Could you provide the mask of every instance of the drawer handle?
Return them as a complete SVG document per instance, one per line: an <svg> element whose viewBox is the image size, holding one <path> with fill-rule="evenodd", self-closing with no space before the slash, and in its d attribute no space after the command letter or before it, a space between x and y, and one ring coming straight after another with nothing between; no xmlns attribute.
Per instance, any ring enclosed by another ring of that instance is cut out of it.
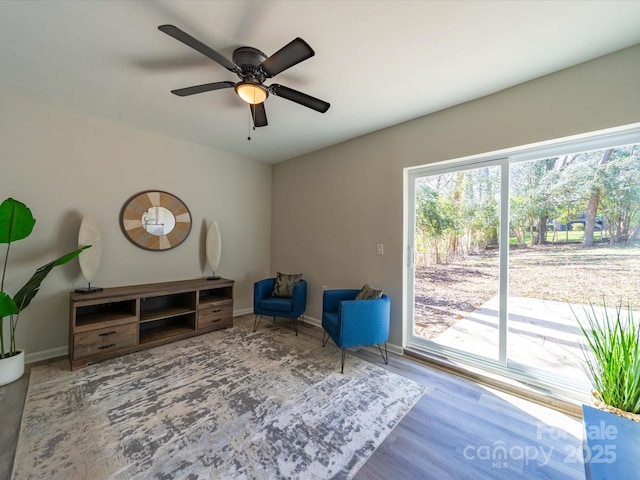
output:
<svg viewBox="0 0 640 480"><path fill-rule="evenodd" d="M116 331L112 331L110 332L98 334L98 336L107 336L112 335L117 333Z"/></svg>
<svg viewBox="0 0 640 480"><path fill-rule="evenodd" d="M220 312L223 310L221 309L216 309L218 310L214 310L211 312L216 313Z"/></svg>
<svg viewBox="0 0 640 480"><path fill-rule="evenodd" d="M112 344L111 344L103 346L98 347L98 349L106 349L111 348L116 346L116 344L114 343Z"/></svg>
<svg viewBox="0 0 640 480"><path fill-rule="evenodd" d="M211 323L215 323L220 321L223 319L213 319L212 318Z"/></svg>

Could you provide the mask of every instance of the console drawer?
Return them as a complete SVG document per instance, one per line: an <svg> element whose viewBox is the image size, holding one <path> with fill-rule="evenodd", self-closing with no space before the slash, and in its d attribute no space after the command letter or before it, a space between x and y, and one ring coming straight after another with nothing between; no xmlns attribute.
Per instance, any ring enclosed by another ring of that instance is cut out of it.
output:
<svg viewBox="0 0 640 480"><path fill-rule="evenodd" d="M233 304L227 305L202 307L198 312L197 329L208 329L227 328L233 326Z"/></svg>
<svg viewBox="0 0 640 480"><path fill-rule="evenodd" d="M105 328L79 333L74 335L74 356L78 358L82 357L119 349L137 344L137 323L128 324Z"/></svg>

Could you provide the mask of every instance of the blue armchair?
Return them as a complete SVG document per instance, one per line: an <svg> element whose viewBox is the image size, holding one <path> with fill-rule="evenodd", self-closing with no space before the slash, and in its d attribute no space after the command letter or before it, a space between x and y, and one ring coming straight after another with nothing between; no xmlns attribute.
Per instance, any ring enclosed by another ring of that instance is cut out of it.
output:
<svg viewBox="0 0 640 480"><path fill-rule="evenodd" d="M326 290L323 294L322 326L324 330L323 337L323 348L330 337L338 347L342 348L342 359L341 372L343 373L347 347L377 345L383 358L384 363L388 364L388 355L386 343L389 337L390 301L386 295L375 299L355 300L359 290L355 289L341 289L337 290ZM381 347L384 342L384 353Z"/></svg>
<svg viewBox="0 0 640 480"><path fill-rule="evenodd" d="M253 331L257 330L263 315L271 316L275 319L277 317L293 319L293 326L297 337L297 322L300 318L306 309L307 293L307 282L302 279L293 287L293 292L291 297L282 297L272 296L276 278L268 278L254 283L254 290L253 305L255 318Z"/></svg>

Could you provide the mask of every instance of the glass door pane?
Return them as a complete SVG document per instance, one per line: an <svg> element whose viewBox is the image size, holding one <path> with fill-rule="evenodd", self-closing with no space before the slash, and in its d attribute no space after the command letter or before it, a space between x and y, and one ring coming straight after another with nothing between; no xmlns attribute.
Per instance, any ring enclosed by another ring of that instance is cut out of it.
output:
<svg viewBox="0 0 640 480"><path fill-rule="evenodd" d="M414 186L415 198L413 276L413 338L434 346L496 361L500 358L499 350L499 279L501 172L501 165L491 165L480 168L464 169L415 178Z"/></svg>
<svg viewBox="0 0 640 480"><path fill-rule="evenodd" d="M640 263L638 241L640 230L640 166L637 155L639 144L623 147L561 156L512 164L510 171L510 227L508 325L507 348L510 366L557 377L573 383L588 385L581 348L584 340L577 322L593 304L597 311L606 305L612 307L630 302L637 307L638 299L636 278L640 278Z"/></svg>

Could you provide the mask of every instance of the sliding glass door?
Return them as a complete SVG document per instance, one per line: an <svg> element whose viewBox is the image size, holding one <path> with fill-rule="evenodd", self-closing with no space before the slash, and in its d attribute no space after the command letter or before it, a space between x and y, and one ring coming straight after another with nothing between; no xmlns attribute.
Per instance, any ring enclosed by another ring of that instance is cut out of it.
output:
<svg viewBox="0 0 640 480"><path fill-rule="evenodd" d="M407 171L407 238L405 346L459 360L580 398L590 389L583 363L581 347L583 340L579 324L588 308L597 310L622 304L640 308L637 296L640 274L640 128L629 132L511 152L507 158L475 159Z"/></svg>

